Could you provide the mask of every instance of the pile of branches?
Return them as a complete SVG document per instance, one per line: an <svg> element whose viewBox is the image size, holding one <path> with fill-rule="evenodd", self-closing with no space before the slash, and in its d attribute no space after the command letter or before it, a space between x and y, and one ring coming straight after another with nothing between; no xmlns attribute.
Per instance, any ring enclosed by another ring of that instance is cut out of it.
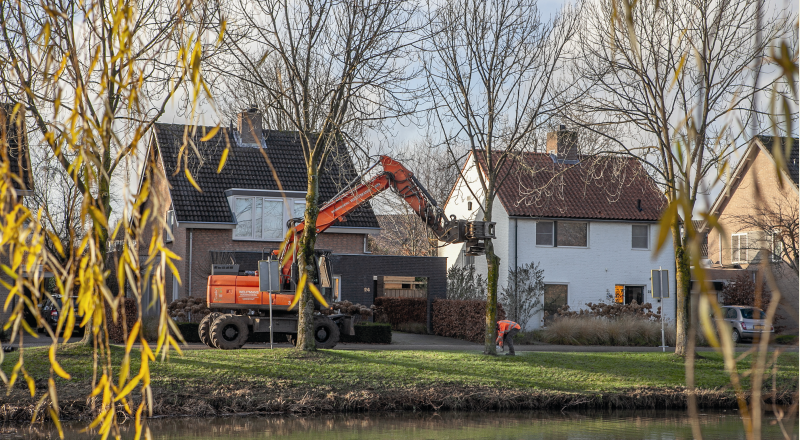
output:
<svg viewBox="0 0 800 440"><path fill-rule="evenodd" d="M200 322L202 318L211 313L211 311L207 306L205 299L190 296L176 300L168 305L168 312L170 317L179 322Z"/></svg>
<svg viewBox="0 0 800 440"><path fill-rule="evenodd" d="M138 317L137 308L137 304L135 300L131 298L125 298L124 301L119 303L118 308L117 319L114 323L111 307L107 305L105 309L107 322L108 337L111 342L116 343L125 343L125 335L129 334ZM123 321L127 327L127 331L123 331Z"/></svg>
<svg viewBox="0 0 800 440"><path fill-rule="evenodd" d="M654 313L653 307L651 303L639 304L634 300L629 304L622 304L614 303L610 304L600 303L586 303L588 310L584 309L579 311L571 311L569 305L565 305L557 310L553 317L557 319L567 317L573 318L576 317L599 318L613 319L628 318L634 318L652 321L657 321L661 319L661 307L658 307ZM547 316L547 311L544 315Z"/></svg>
<svg viewBox="0 0 800 440"><path fill-rule="evenodd" d="M330 308L321 310L320 313L324 315L329 315L342 313L352 316L360 316L362 320L367 320L373 316L375 305L368 307L357 303L355 304L346 300L344 301L330 303Z"/></svg>

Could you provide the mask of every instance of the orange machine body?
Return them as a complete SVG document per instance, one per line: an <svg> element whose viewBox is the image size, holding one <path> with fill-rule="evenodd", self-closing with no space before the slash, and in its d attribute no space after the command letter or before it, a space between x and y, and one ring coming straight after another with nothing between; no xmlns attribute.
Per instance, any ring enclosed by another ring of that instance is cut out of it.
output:
<svg viewBox="0 0 800 440"><path fill-rule="evenodd" d="M259 281L257 276L212 275L208 277L207 292L207 301L210 308L241 308L245 305L249 308L261 308L270 304L270 295L272 298L272 305L281 308L288 307L294 296L290 294L278 294L259 291Z"/></svg>

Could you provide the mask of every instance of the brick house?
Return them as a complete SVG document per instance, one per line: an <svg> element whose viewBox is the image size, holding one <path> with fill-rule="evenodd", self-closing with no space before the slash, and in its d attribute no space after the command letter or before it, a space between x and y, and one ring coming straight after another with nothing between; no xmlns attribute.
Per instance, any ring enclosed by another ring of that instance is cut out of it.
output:
<svg viewBox="0 0 800 440"><path fill-rule="evenodd" d="M2 152L0 160L8 160L10 172L18 177L20 181L12 180L12 186L20 204L24 197L32 195L34 186L31 162L28 148L27 135L23 117L19 119L20 125L9 119L14 109L13 104L0 103L0 148ZM5 304L10 291L0 284L0 303ZM5 264L10 264L9 257L5 249L0 248L0 260ZM0 308L0 323L4 323L8 318L10 313ZM12 280L4 272L0 272L0 279L8 283Z"/></svg>
<svg viewBox="0 0 800 440"><path fill-rule="evenodd" d="M296 133L262 129L262 114L252 110L239 114L237 128L222 129L211 139L203 141L202 137L211 127L200 127L194 132L186 125L155 124L147 151L156 167L146 167L142 173L152 173L155 190L165 202L164 212L156 213L164 218L172 231L168 247L182 259L177 264L183 285L169 274L167 278L167 297L172 299L187 296L205 297L207 278L211 274L212 264L239 264L241 271L256 269L255 264L262 254L278 248L287 230L287 220L303 216L307 182L305 164L299 138ZM379 226L371 206L365 203L345 218L318 236L316 247L340 254L365 254L367 235L379 232ZM357 176L350 157L341 145L330 157L320 181L320 204L331 198ZM203 192L198 192L191 184L178 164L181 153L181 167L187 166ZM224 169L216 173L225 146L229 146L229 153ZM149 243L149 237L142 237L141 243Z"/></svg>
<svg viewBox="0 0 800 440"><path fill-rule="evenodd" d="M663 304L650 295L650 271L660 267L670 272L670 296L663 300L664 317L675 319L675 273L674 250L670 239L660 253L655 253L658 222L667 200L637 160L606 157L585 157L578 154L577 132L565 130L563 126L560 130L548 133L546 152L527 152L505 163L500 175L504 176L493 209L492 220L496 222L495 253L501 258L499 288L507 285L508 269L537 261L544 272L545 289L542 308L527 324L528 330L543 325L543 312L554 313L560 306L569 305L572 310L584 308L587 302L623 302L652 303L654 310ZM470 219L483 218L483 213L475 198L482 201L478 173L486 173L483 158L470 155L445 205L448 214ZM462 245L443 245L438 255L448 257L448 265L475 265L477 272L486 277L487 269L485 257L468 257Z"/></svg>
<svg viewBox="0 0 800 440"><path fill-rule="evenodd" d="M725 236L721 236L718 230L706 230L708 239L707 266L735 274L743 269L755 272L760 268L765 259L769 262L782 295L778 323L796 333L798 326L798 278L797 274L798 170L798 139L794 138L783 169L777 169L773 151L776 146L775 138L763 136L752 139L725 186L711 207L711 213L716 215L725 232ZM780 138L777 145L786 152L786 139ZM782 178L783 185L779 183L778 172Z"/></svg>

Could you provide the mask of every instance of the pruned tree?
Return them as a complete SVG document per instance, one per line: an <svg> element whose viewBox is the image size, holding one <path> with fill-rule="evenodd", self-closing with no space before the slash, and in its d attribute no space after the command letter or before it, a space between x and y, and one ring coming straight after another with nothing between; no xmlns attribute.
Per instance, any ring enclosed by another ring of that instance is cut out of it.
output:
<svg viewBox="0 0 800 440"><path fill-rule="evenodd" d="M501 288L500 300L509 319L520 324L524 330L535 313L542 310L544 303L544 292L545 288L544 277L544 270L540 267L538 262L531 262L509 270L507 284Z"/></svg>
<svg viewBox="0 0 800 440"><path fill-rule="evenodd" d="M304 155L308 183L304 219L305 225L315 225L319 211L319 177L331 155L345 143L357 150L351 141L361 132L385 119L408 112L404 86L409 78L407 50L409 33L413 25L414 5L403 0L326 1L322 0L270 0L255 2L240 0L223 4L220 23L227 23L226 38L222 41L221 56L210 66L229 79L229 88L246 83L256 98L287 128L297 132ZM301 292L297 348L312 351L315 346L313 335L313 299L308 288ZM314 279L316 228L304 228L296 243L301 278Z"/></svg>
<svg viewBox="0 0 800 440"><path fill-rule="evenodd" d="M767 289L763 277L758 276L756 272L749 272L738 275L736 278L725 284L721 293L722 301L725 305L752 306L763 309L768 308L771 298L771 296ZM760 283L755 282L759 279Z"/></svg>
<svg viewBox="0 0 800 440"><path fill-rule="evenodd" d="M442 132L441 143L447 147L455 162L460 151L466 147L471 153L472 166L480 163L483 171L469 187L483 214L483 221L491 222L497 192L509 174L507 165L522 151L533 146L537 129L548 125L569 87L559 82L568 46L577 32L579 4L567 7L549 21L542 20L535 0L471 0L462 2L433 2L428 9L428 37L423 59L432 106L432 119ZM486 240L486 256L488 274L485 346L485 354L496 355L495 336L500 259L495 253L491 240Z"/></svg>
<svg viewBox="0 0 800 440"><path fill-rule="evenodd" d="M693 255L699 259L700 242L691 222L680 220L694 216L698 195L716 179L745 133L742 129L756 112L749 111L757 93L770 87L769 81L753 82L753 66L765 56L769 47L778 39L789 34L792 21L788 14L777 14L757 21L757 0L740 0L724 2L709 0L686 0L637 4L623 0L605 0L586 7L580 39L580 55L574 69L583 79L587 96L570 108L574 112L600 116L596 126L625 125L629 130L629 137L616 139L616 148L609 152L638 158L646 165L663 189L669 203L664 213L659 240L659 249L671 233L677 270L676 355L686 355L690 325L690 271ZM746 121L738 125L729 123L739 115Z"/></svg>

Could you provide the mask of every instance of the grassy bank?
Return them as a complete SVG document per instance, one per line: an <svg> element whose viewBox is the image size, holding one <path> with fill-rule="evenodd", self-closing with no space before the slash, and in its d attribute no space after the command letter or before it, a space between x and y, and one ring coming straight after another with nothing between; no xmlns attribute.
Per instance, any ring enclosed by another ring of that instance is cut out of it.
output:
<svg viewBox="0 0 800 440"><path fill-rule="evenodd" d="M248 412L323 412L416 409L542 409L568 406L616 408L647 408L682 407L685 403L683 361L668 353L528 353L515 357L489 357L475 353L422 351L322 351L314 353L301 353L291 349L232 351L211 350L189 351L182 357L174 355L166 362L156 362L152 368L152 384L156 401L156 415L205 415ZM59 363L74 377L69 381L59 380L60 400L67 416L77 418L87 415L86 398L91 382L91 352L85 348L71 348L58 352ZM734 407L735 403L719 354L703 353L704 359L698 359L696 372L701 404L710 407ZM797 386L798 366L796 352L779 356L777 382L784 403L789 401ZM2 399L5 419L30 419L31 403L20 382L10 396ZM25 355L28 370L36 379L47 378L49 367L45 349L28 349ZM11 354L4 360L3 369L7 372L16 361L17 354ZM742 371L749 366L750 358L740 361ZM43 393L46 381L37 380ZM114 356L121 357L121 350L115 348Z"/></svg>

